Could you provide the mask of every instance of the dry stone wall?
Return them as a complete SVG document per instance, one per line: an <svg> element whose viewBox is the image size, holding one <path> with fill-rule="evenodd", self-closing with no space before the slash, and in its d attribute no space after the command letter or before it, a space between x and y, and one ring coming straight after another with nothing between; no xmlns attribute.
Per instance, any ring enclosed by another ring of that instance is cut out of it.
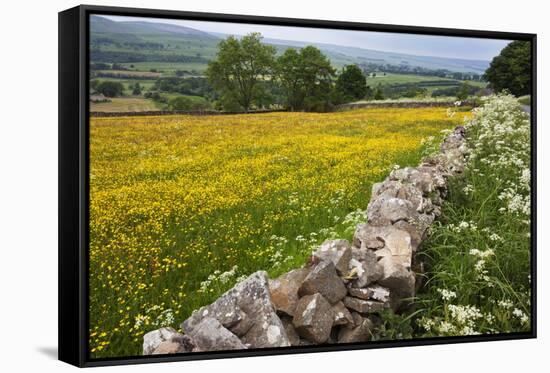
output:
<svg viewBox="0 0 550 373"><path fill-rule="evenodd" d="M422 265L417 262L415 255L426 235L427 229L441 213L441 205L446 195L448 179L464 170L466 150L464 127L458 127L442 142L440 154L426 159L417 167L408 167L395 170L383 181L373 185L371 199L367 209L367 223L358 225L351 243L344 239L330 240L323 243L302 268L295 269L274 279L269 279L266 272L258 270L212 303L197 310L181 324L181 333L172 328L163 328L149 332L144 336L143 355L239 349L361 342L368 342L380 321L379 313L387 309L399 312L410 306L418 287Z"/></svg>

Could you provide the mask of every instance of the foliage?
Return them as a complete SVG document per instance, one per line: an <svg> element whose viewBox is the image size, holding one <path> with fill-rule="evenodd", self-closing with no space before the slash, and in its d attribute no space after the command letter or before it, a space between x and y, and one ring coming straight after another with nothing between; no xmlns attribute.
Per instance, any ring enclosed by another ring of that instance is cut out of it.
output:
<svg viewBox="0 0 550 373"><path fill-rule="evenodd" d="M523 105L530 105L531 103L531 97L530 95L526 95L524 96L518 97L518 102Z"/></svg>
<svg viewBox="0 0 550 373"><path fill-rule="evenodd" d="M134 83L136 84L130 85L130 87L132 90L132 95L141 95L142 91L142 89L139 82Z"/></svg>
<svg viewBox="0 0 550 373"><path fill-rule="evenodd" d="M216 95L211 85L209 84L207 79L200 77L189 77L185 78L177 77L163 77L156 80L153 89L163 92L168 92L179 93L185 95L191 95L200 96L211 99L215 99Z"/></svg>
<svg viewBox="0 0 550 373"><path fill-rule="evenodd" d="M204 110L209 108L208 102L204 100L194 100L189 97L183 96L177 96L170 99L167 104L167 109L170 110L193 111L198 110Z"/></svg>
<svg viewBox="0 0 550 373"><path fill-rule="evenodd" d="M467 145L470 150L467 169L463 177L452 181L449 197L442 210L442 217L432 230L429 238L419 253L419 257L425 261L428 267L426 284L416 304L420 310L415 318L418 329L416 337L519 332L529 331L531 327L530 278L530 212L530 120L512 96L500 95L484 99L484 106L474 109L474 117L467 122Z"/></svg>
<svg viewBox="0 0 550 373"><path fill-rule="evenodd" d="M298 50L289 47L277 60L276 69L276 75L284 93L286 98L286 107L292 111L304 110L309 111L327 111L330 106L330 92L335 71L331 65L329 59L318 49L312 46L308 46Z"/></svg>
<svg viewBox="0 0 550 373"><path fill-rule="evenodd" d="M337 79L335 88L342 96L344 102L355 101L364 98L367 92L367 79L362 70L356 65L346 65L343 69Z"/></svg>
<svg viewBox="0 0 550 373"><path fill-rule="evenodd" d="M465 100L469 97L470 93L472 87L468 84L467 83L463 83L459 88L456 94L456 98L459 100Z"/></svg>
<svg viewBox="0 0 550 373"><path fill-rule="evenodd" d="M499 56L494 57L489 67L484 74L484 79L489 80L490 85L496 92L500 92L506 90L517 96L526 95L531 93L531 46L529 41L513 41L502 50Z"/></svg>
<svg viewBox="0 0 550 373"><path fill-rule="evenodd" d="M107 97L115 97L123 95L124 87L122 83L114 81L104 80L96 83L92 84L93 89Z"/></svg>
<svg viewBox="0 0 550 373"><path fill-rule="evenodd" d="M365 220L364 210L373 183L382 180L396 164L415 165L421 159L421 139L461 123L462 112L450 119L443 108L403 109L384 109L357 110L337 113L282 113L210 116L180 116L91 118L90 129L90 345L93 357L140 355L143 334L161 325L170 325L176 328L196 309L213 301L241 277L258 270L266 270L273 277L303 264L314 246L329 238L351 238L357 224ZM175 322L168 323L171 314Z"/></svg>
<svg viewBox="0 0 550 373"><path fill-rule="evenodd" d="M261 43L262 36L258 33L251 33L241 38L240 40L235 37L231 36L226 39L221 41L218 46L219 50L214 60L209 63L205 73L210 83L226 97L229 96L234 97L244 111L248 111L262 93L261 85L257 83L271 75L274 63L275 52L275 48Z"/></svg>
<svg viewBox="0 0 550 373"><path fill-rule="evenodd" d="M432 94L433 97L452 97L452 96L456 97L460 96L459 100L463 100L475 94L479 94L480 88L471 85L467 83L464 83L459 86L453 86L445 88L440 88L433 91Z"/></svg>
<svg viewBox="0 0 550 373"><path fill-rule="evenodd" d="M384 100L385 98L384 93L380 85L379 85L374 92L374 99L377 100Z"/></svg>

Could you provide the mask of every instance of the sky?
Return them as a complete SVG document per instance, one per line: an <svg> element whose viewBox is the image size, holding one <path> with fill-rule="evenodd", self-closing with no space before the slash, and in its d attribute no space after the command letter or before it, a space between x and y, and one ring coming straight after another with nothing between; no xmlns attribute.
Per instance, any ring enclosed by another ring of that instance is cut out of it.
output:
<svg viewBox="0 0 550 373"><path fill-rule="evenodd" d="M297 27L274 26L218 22L188 21L184 20L110 16L103 16L115 21L143 21L173 24L192 28L207 32L214 32L235 35L243 35L253 32L259 32L266 38L331 44L383 51L425 56L429 56L489 61L501 51L510 41L506 40L440 36L360 31L354 31Z"/></svg>

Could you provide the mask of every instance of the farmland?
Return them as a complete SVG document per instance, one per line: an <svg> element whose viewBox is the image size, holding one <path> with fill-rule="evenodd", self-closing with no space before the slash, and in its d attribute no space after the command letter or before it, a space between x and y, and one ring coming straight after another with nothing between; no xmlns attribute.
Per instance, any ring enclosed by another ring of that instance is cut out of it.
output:
<svg viewBox="0 0 550 373"><path fill-rule="evenodd" d="M290 109L286 90L282 85L281 64L272 64L261 78L250 108L243 108L235 104L235 94L229 95L220 86L216 87L212 77L220 74L208 74L208 68L219 57L221 44L231 35L214 33L188 26L166 24L151 22L121 22L94 15L91 19L90 72L92 92L111 97L124 97L140 96L158 109L201 110L206 107L231 112L265 109L269 110L285 108ZM315 111L328 111L335 106L360 99L373 100L408 98L445 97L463 97L486 93L484 89L487 85L481 75L487 66L488 61L410 55L329 44L264 38L260 36L261 43L273 50L273 59L279 59L290 52L311 47L316 48L331 66L324 66L328 74L327 86L314 95L309 87L309 100L314 101ZM331 89L348 66L355 66L367 76L365 85L369 88L353 97ZM203 100L188 101L181 97L178 105L168 105L175 96L192 96L200 96ZM95 111L113 111L114 105L95 105ZM106 90L98 83L111 83ZM118 105L122 112L131 106ZM111 89L115 84L119 84L116 92ZM298 81L312 81L303 77Z"/></svg>
<svg viewBox="0 0 550 373"><path fill-rule="evenodd" d="M330 237L351 237L356 224L363 219L372 184L384 178L395 165L414 165L423 156L422 140L461 123L466 111L449 117L445 108L387 109L356 110L337 113L283 113L212 116L183 116L92 118L90 140L90 346L93 357L139 355L143 333L165 325L178 326L176 321L185 319L193 310L212 301L241 277L259 269L266 269L272 277L302 264L315 245Z"/></svg>
<svg viewBox="0 0 550 373"><path fill-rule="evenodd" d="M111 98L109 102L90 103L90 111L95 112L132 112L147 111L158 110L158 106L156 105L154 101L146 99L139 97L122 97L118 98Z"/></svg>

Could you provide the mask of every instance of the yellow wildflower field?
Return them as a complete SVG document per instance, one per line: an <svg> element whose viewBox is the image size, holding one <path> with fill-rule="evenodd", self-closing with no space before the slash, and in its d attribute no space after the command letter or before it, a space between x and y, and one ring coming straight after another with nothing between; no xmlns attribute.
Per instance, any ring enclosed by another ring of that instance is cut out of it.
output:
<svg viewBox="0 0 550 373"><path fill-rule="evenodd" d="M356 223L363 219L372 184L384 178L395 165L415 165L422 156L422 140L462 123L465 111L448 118L445 108L380 108L331 113L274 113L207 116L168 116L91 118L90 129L90 344L92 357L139 356L144 333L162 326L176 327L195 309L212 301L242 277L261 269L273 276L303 264L314 246L331 237L351 237Z"/></svg>

